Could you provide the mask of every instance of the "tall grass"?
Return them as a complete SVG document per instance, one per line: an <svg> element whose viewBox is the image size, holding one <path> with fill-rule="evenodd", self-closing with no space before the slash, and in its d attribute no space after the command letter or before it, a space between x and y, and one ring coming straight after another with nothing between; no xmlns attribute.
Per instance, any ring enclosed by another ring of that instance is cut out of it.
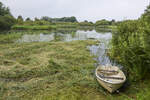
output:
<svg viewBox="0 0 150 100"><path fill-rule="evenodd" d="M113 36L112 42L111 57L118 61L120 63L128 70L129 74L129 78L133 81L144 79L148 73L150 66L150 56L149 52L150 46L148 37L150 36L150 23L148 23L144 21L141 19L137 20L130 20L122 22L117 28L117 32L114 33Z"/></svg>

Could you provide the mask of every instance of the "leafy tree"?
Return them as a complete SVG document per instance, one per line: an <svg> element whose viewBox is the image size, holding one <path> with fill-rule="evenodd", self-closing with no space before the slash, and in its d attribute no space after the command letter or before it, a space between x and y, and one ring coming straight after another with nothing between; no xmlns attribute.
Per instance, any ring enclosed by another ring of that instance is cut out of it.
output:
<svg viewBox="0 0 150 100"><path fill-rule="evenodd" d="M9 8L4 6L2 2L0 2L0 15L2 16L7 15L11 15Z"/></svg>
<svg viewBox="0 0 150 100"><path fill-rule="evenodd" d="M15 24L16 20L15 19L11 14L9 8L4 6L1 1L0 4L0 30L3 30L10 29L13 24Z"/></svg>
<svg viewBox="0 0 150 100"><path fill-rule="evenodd" d="M50 21L51 18L47 16L44 16L40 19L46 21Z"/></svg>
<svg viewBox="0 0 150 100"><path fill-rule="evenodd" d="M52 22L78 22L76 18L77 17L71 16L73 17L68 17L56 18L52 18L45 16L40 19L42 20Z"/></svg>
<svg viewBox="0 0 150 100"><path fill-rule="evenodd" d="M97 26L102 25L110 25L110 22L104 19L97 21L95 25Z"/></svg>
<svg viewBox="0 0 150 100"><path fill-rule="evenodd" d="M146 21L150 23L150 5L148 6L147 7L147 8L141 18Z"/></svg>
<svg viewBox="0 0 150 100"><path fill-rule="evenodd" d="M36 21L40 21L40 18L39 20L36 16L34 20Z"/></svg>
<svg viewBox="0 0 150 100"><path fill-rule="evenodd" d="M86 19L84 22L88 22Z"/></svg>
<svg viewBox="0 0 150 100"><path fill-rule="evenodd" d="M23 18L20 14L17 19L17 24L22 25L24 20L23 19Z"/></svg>
<svg viewBox="0 0 150 100"><path fill-rule="evenodd" d="M20 14L17 19L18 20L24 21L23 20L23 18Z"/></svg>
<svg viewBox="0 0 150 100"><path fill-rule="evenodd" d="M30 21L32 20L28 17L27 19L26 17L26 21Z"/></svg>
<svg viewBox="0 0 150 100"><path fill-rule="evenodd" d="M3 15L5 16L0 16L0 30L6 30L10 29L13 24L14 26L14 24L16 21L13 17L8 15Z"/></svg>
<svg viewBox="0 0 150 100"><path fill-rule="evenodd" d="M78 22L76 18L77 17L72 16L72 17L69 18L68 16L68 21L71 22Z"/></svg>
<svg viewBox="0 0 150 100"><path fill-rule="evenodd" d="M111 26L112 25L114 25L116 21L113 19L110 21Z"/></svg>
<svg viewBox="0 0 150 100"><path fill-rule="evenodd" d="M80 22L79 25L82 26L93 26L93 23L86 21L82 22Z"/></svg>

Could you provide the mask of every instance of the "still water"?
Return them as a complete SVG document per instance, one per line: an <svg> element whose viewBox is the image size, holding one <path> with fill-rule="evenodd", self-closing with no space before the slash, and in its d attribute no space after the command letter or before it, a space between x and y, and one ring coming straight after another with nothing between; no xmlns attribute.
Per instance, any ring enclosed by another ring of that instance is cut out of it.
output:
<svg viewBox="0 0 150 100"><path fill-rule="evenodd" d="M51 32L48 34L43 33L37 34L24 34L19 40L15 41L20 43L25 42L42 42L59 41L68 42L72 41L81 40L96 40L100 42L96 45L88 46L87 48L90 50L91 54L95 55L97 57L95 58L98 62L98 64L104 64L102 65L110 64L114 65L115 63L111 61L107 55L107 51L110 47L110 41L112 38L112 33L110 32L96 32L95 30L89 31L85 31L78 30L78 31L68 33L70 32L63 33L61 32Z"/></svg>

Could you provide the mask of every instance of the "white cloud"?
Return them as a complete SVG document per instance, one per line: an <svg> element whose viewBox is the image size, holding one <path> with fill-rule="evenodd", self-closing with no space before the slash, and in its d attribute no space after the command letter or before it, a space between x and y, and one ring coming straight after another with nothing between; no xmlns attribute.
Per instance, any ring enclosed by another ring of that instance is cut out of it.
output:
<svg viewBox="0 0 150 100"><path fill-rule="evenodd" d="M79 21L87 20L91 21L95 21L101 19L112 19L121 20L125 18L131 19L135 19L139 17L144 11L144 10L149 3L149 1L147 0L1 0L7 7L8 5L11 10L12 14L17 17L19 15L21 15L25 17L29 17L33 18L37 16L38 17L44 16L55 17L74 16L76 16Z"/></svg>

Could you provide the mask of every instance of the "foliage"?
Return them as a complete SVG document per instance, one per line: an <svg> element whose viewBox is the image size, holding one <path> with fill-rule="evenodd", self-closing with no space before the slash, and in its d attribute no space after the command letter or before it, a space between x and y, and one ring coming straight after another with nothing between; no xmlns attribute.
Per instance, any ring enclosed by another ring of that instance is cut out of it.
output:
<svg viewBox="0 0 150 100"><path fill-rule="evenodd" d="M96 21L95 25L97 26L101 26L110 25L111 23L111 22L104 19L101 20L97 21Z"/></svg>
<svg viewBox="0 0 150 100"><path fill-rule="evenodd" d="M42 99L51 98L62 98L66 99L71 96L73 99L80 98L84 98L86 97L81 96L81 92L84 95L91 94L85 99L89 99L93 97L93 96L97 96L102 98L102 94L98 92L98 88L99 86L93 76L93 71L92 71L94 67L93 63L95 62L86 47L88 45L94 44L97 42L91 41L76 41L78 42L65 43L61 42L43 43L35 43L13 44L9 44L5 46L2 44L0 45L3 59L0 60L0 68L2 68L2 70L0 70L0 78L2 79L0 83L1 88L0 91L1 91L0 96L3 99L7 99L11 98L18 99L30 99L44 98ZM11 49L10 53L7 49L8 48L12 48ZM6 82L5 80L10 80ZM95 95L95 91L97 91L96 93ZM70 91L71 93L67 92ZM42 93L43 95L40 94Z"/></svg>
<svg viewBox="0 0 150 100"><path fill-rule="evenodd" d="M82 22L81 23L80 21L79 26L94 26L94 24L90 22L86 21Z"/></svg>
<svg viewBox="0 0 150 100"><path fill-rule="evenodd" d="M11 28L11 27L16 21L11 14L8 7L5 7L0 1L0 30L7 30Z"/></svg>
<svg viewBox="0 0 150 100"><path fill-rule="evenodd" d="M28 17L27 19L26 17L26 21L30 21L32 20Z"/></svg>
<svg viewBox="0 0 150 100"><path fill-rule="evenodd" d="M9 99L12 100L41 100L71 100L69 99L76 100L93 100L91 99L98 100L100 99L105 100L132 100L137 99L143 100L149 98L149 93L150 87L148 80L147 83L143 82L136 83L131 86L127 88L123 89L123 92L111 94L104 90L97 82L94 76L94 70L95 68L94 63L96 63L90 53L87 49L87 45L93 45L97 43L96 41L85 41L63 42L44 42L22 43L13 43L13 41L20 37L22 31L19 31L16 33L0 35L0 41L9 42L7 43L0 43L0 80L1 78L0 85L0 99L5 100ZM23 31L26 33L32 33L32 31ZM41 33L41 31L36 31L33 33ZM142 96L143 92L147 95Z"/></svg>
<svg viewBox="0 0 150 100"><path fill-rule="evenodd" d="M15 25L13 24L17 22L16 21L12 16L8 15L3 15L5 16L0 16L0 30L8 30L12 27L11 26Z"/></svg>
<svg viewBox="0 0 150 100"><path fill-rule="evenodd" d="M123 64L124 67L128 70L129 74L129 78L133 81L144 79L149 72L150 68L150 39L149 41L150 35L150 24L148 10L146 10L146 11L139 20L130 20L122 22L117 28L117 32L113 34L113 38L112 43L113 46L111 50L111 56L116 59L119 63Z"/></svg>
<svg viewBox="0 0 150 100"><path fill-rule="evenodd" d="M22 16L20 14L17 19L17 24L22 25L24 21Z"/></svg>
<svg viewBox="0 0 150 100"><path fill-rule="evenodd" d="M14 25L12 28L12 29L17 30L48 30L55 29L57 27L50 25L33 25L35 26L27 25Z"/></svg>
<svg viewBox="0 0 150 100"><path fill-rule="evenodd" d="M0 16L9 15L11 15L9 8L4 6L1 1L0 3Z"/></svg>
<svg viewBox="0 0 150 100"><path fill-rule="evenodd" d="M59 22L77 22L77 21L76 17L72 16L73 17L68 17L56 18L52 18L46 16L42 17L41 21L42 20L43 20L51 22L56 22L54 23Z"/></svg>

